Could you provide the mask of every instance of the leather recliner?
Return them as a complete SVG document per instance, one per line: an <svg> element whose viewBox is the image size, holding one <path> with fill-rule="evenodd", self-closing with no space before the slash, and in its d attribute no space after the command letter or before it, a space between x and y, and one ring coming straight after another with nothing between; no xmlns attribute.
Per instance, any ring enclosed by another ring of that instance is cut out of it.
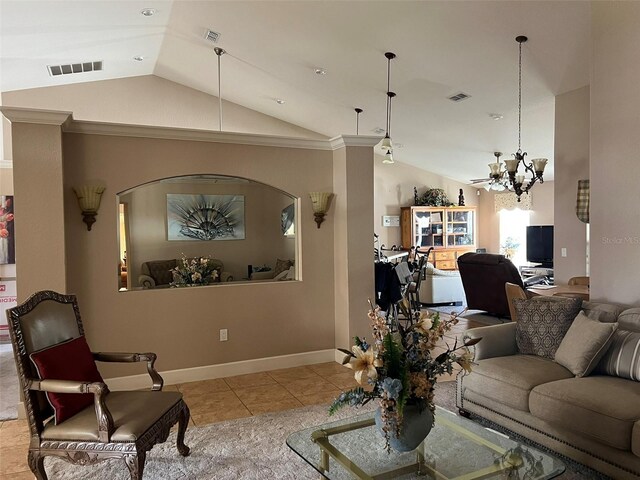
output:
<svg viewBox="0 0 640 480"><path fill-rule="evenodd" d="M486 311L487 313L500 317L510 318L509 306L505 290L505 282L515 284L524 289L523 281L515 265L503 255L495 254L470 253L462 254L458 259L458 266L464 289L468 308Z"/></svg>

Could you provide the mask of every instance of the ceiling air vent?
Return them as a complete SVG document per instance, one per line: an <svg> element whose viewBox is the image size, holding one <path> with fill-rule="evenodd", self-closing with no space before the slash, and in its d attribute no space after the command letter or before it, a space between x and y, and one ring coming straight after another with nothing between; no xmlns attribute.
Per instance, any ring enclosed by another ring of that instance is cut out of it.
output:
<svg viewBox="0 0 640 480"><path fill-rule="evenodd" d="M470 95L469 95L462 92L459 93L449 97L447 98L452 101L457 102L461 101L470 97Z"/></svg>
<svg viewBox="0 0 640 480"><path fill-rule="evenodd" d="M57 65L48 65L47 68L51 76L55 76L96 71L101 71L103 68L103 61L94 61L90 62L74 63L69 64Z"/></svg>
<svg viewBox="0 0 640 480"><path fill-rule="evenodd" d="M205 39L210 41L213 43L217 43L221 35L220 33L211 30L207 30L205 37Z"/></svg>

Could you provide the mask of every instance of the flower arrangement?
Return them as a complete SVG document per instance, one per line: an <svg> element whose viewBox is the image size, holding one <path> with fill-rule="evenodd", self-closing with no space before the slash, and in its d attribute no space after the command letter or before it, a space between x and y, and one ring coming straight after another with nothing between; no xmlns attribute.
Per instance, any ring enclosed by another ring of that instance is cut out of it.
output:
<svg viewBox="0 0 640 480"><path fill-rule="evenodd" d="M420 196L418 195L416 186L414 189L414 204L417 206L444 206L442 207L454 206L455 204L449 200L446 193L444 189L438 188L429 188Z"/></svg>
<svg viewBox="0 0 640 480"><path fill-rule="evenodd" d="M356 406L364 405L374 399L379 399L380 413L383 424L382 430L385 438L385 448L389 450L390 435L400 436L404 406L410 403L417 405L421 411L427 408L435 412L434 390L438 377L444 374L452 374L454 363L458 364L467 372L471 371L472 357L468 347L477 343L479 339L469 340L459 347L457 341L440 354L436 354L435 348L438 342L458 321L455 314L443 320L438 313L423 313L416 322L405 328L400 325L394 331L378 308L372 306L368 314L371 324L373 339L372 345L357 337L351 351L340 349L346 356L343 363L355 371L355 379L361 386L342 393L331 404L329 413L333 414L340 408L347 405Z"/></svg>
<svg viewBox="0 0 640 480"><path fill-rule="evenodd" d="M211 257L197 257L189 259L183 254L179 265L172 269L173 277L174 281L169 284L174 287L198 285L207 285L215 280L218 276L218 272L215 266L211 261Z"/></svg>

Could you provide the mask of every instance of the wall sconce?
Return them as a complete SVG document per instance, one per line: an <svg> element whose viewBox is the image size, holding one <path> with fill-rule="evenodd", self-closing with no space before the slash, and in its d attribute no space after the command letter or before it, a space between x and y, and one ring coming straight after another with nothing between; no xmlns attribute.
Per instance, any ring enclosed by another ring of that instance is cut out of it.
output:
<svg viewBox="0 0 640 480"><path fill-rule="evenodd" d="M317 228L320 228L321 223L322 223L327 212L330 197L332 196L332 193L326 192L310 192L309 194L311 199L315 222L317 223Z"/></svg>
<svg viewBox="0 0 640 480"><path fill-rule="evenodd" d="M84 186L77 188L73 188L77 198L83 217L83 221L87 226L87 230L90 231L93 223L95 223L97 214L100 204L101 196L105 189L105 186L97 186Z"/></svg>

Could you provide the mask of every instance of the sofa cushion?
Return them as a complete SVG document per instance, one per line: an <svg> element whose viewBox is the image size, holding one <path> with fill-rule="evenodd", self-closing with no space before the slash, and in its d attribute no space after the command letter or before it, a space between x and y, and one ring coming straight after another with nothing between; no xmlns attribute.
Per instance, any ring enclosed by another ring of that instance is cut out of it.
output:
<svg viewBox="0 0 640 480"><path fill-rule="evenodd" d="M531 392L529 406L531 413L541 419L557 426L579 433L616 448L630 451L633 426L640 417L640 383L614 377L597 375L593 376L560 380L536 386Z"/></svg>
<svg viewBox="0 0 640 480"><path fill-rule="evenodd" d="M573 377L572 373L560 365L550 360L538 356L528 355L509 355L511 356L495 357L478 361L471 374L467 375L464 380L465 387L497 402L525 412L529 412L529 394L532 389L540 384Z"/></svg>
<svg viewBox="0 0 640 480"><path fill-rule="evenodd" d="M632 451L636 456L640 457L640 420L639 420L635 422L632 432Z"/></svg>
<svg viewBox="0 0 640 480"><path fill-rule="evenodd" d="M569 370L576 376L581 377L590 374L607 350L617 327L617 323L603 323L592 320L581 311L571 325L555 354L555 361Z"/></svg>
<svg viewBox="0 0 640 480"><path fill-rule="evenodd" d="M277 258L274 270L274 275L273 276L275 277L282 272L287 270L294 265L294 260L284 260Z"/></svg>
<svg viewBox="0 0 640 480"><path fill-rule="evenodd" d="M618 317L619 327L624 330L635 332L640 332L640 308L631 308L623 311Z"/></svg>
<svg viewBox="0 0 640 480"><path fill-rule="evenodd" d="M175 258L170 260L164 260L150 261L146 262L149 273L156 283L156 285L167 285L173 281L173 274L171 270L177 266L178 262Z"/></svg>
<svg viewBox="0 0 640 480"><path fill-rule="evenodd" d="M624 310L624 307L618 305L606 303L583 301L582 309L587 316L592 319L604 323L610 323L617 322L619 314Z"/></svg>
<svg viewBox="0 0 640 480"><path fill-rule="evenodd" d="M580 311L582 300L578 298L564 298L541 296L526 300L514 298L513 303L518 319L516 323L516 339L519 351L523 354L531 354L553 359L560 344L574 319Z"/></svg>
<svg viewBox="0 0 640 480"><path fill-rule="evenodd" d="M620 328L615 332L610 346L602 358L596 369L597 372L617 377L640 381L640 332L632 332L623 330L621 325Z"/></svg>

